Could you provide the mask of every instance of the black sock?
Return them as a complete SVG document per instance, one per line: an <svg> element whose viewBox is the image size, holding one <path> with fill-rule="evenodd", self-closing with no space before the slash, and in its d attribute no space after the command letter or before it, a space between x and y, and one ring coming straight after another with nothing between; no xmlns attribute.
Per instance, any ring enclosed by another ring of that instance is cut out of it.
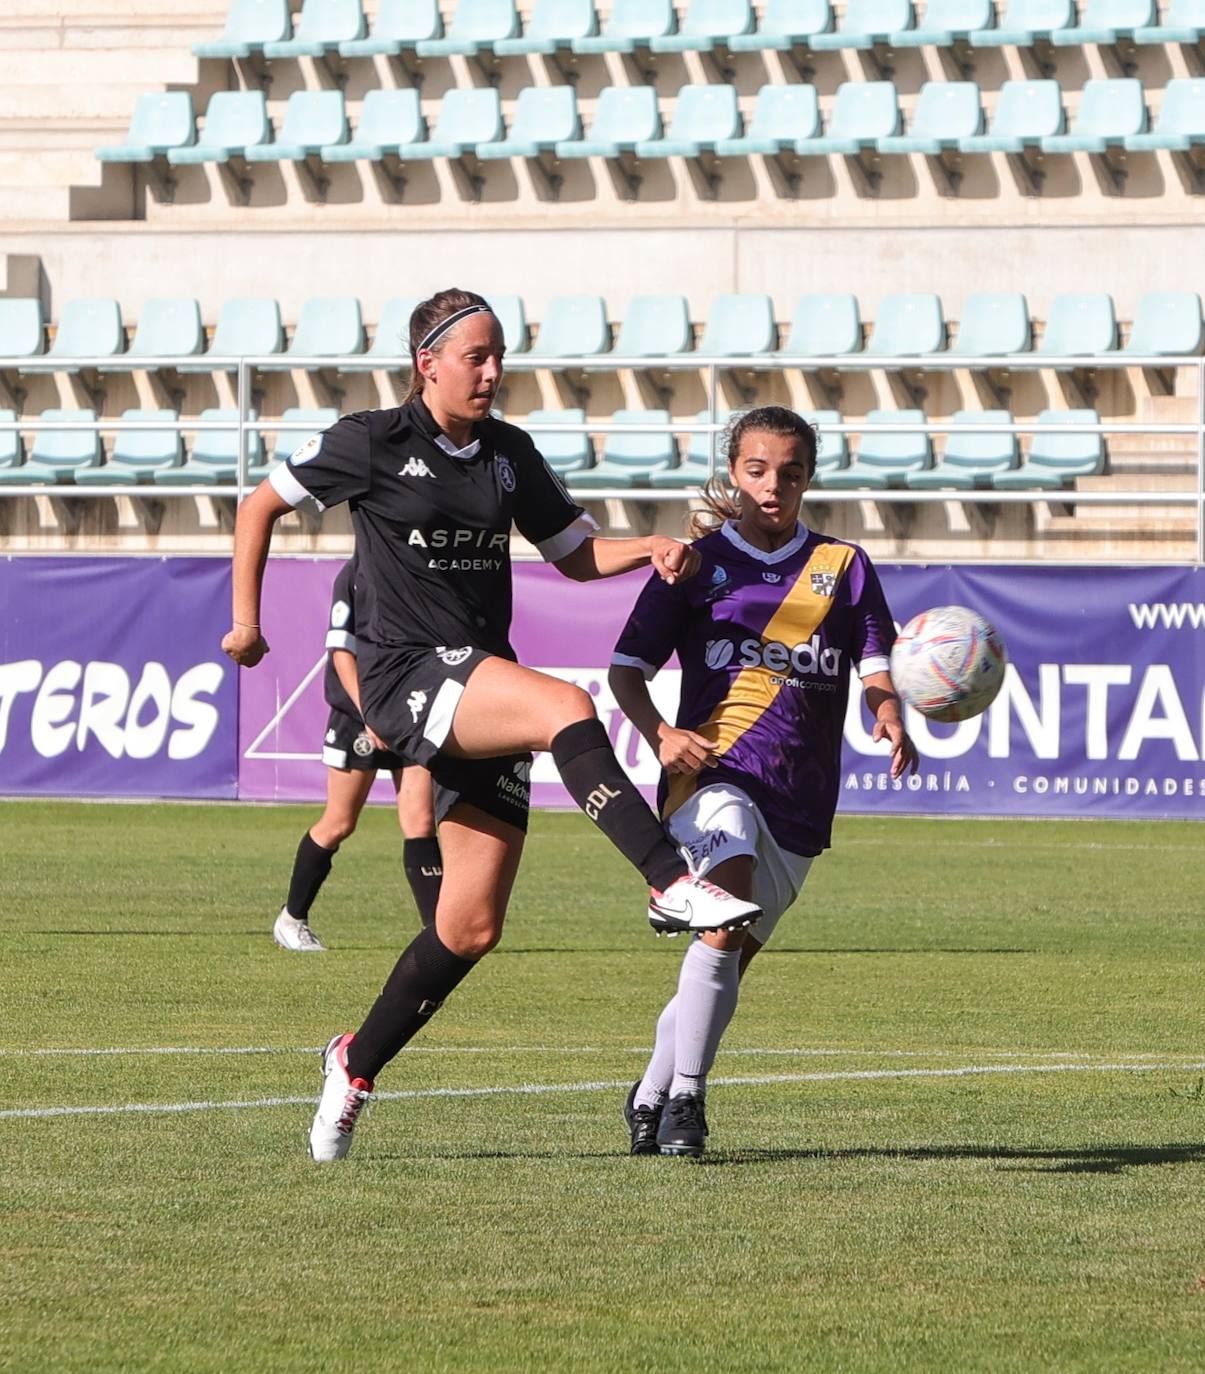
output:
<svg viewBox="0 0 1205 1374"><path fill-rule="evenodd" d="M299 921L306 921L312 904L330 871L336 850L328 850L317 844L307 831L300 842L295 859L286 904L289 914Z"/></svg>
<svg viewBox="0 0 1205 1374"><path fill-rule="evenodd" d="M579 807L595 822L615 847L637 868L651 886L661 890L688 872L687 866L667 837L663 828L619 764L601 722L593 718L564 727L551 742L551 752L565 786Z"/></svg>
<svg viewBox="0 0 1205 1374"><path fill-rule="evenodd" d="M420 915L423 926L430 926L434 922L442 878L442 860L438 840L433 837L405 839L403 850L404 871Z"/></svg>
<svg viewBox="0 0 1205 1374"><path fill-rule="evenodd" d="M348 1048L347 1059L350 1076L372 1081L378 1073L426 1023L446 998L473 968L476 961L464 959L447 949L439 939L433 926L424 928L401 955L377 999Z"/></svg>

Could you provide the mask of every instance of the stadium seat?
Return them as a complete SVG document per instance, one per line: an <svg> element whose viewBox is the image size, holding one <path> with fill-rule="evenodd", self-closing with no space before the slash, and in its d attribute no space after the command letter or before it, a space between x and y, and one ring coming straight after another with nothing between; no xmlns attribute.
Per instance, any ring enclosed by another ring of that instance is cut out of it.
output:
<svg viewBox="0 0 1205 1374"><path fill-rule="evenodd" d="M329 163L343 163L361 160L380 162L387 158L398 158L400 147L427 141L427 131L421 110L419 92L413 88L377 89L366 92L354 138L349 141L323 145L320 154L323 161Z"/></svg>
<svg viewBox="0 0 1205 1374"><path fill-rule="evenodd" d="M573 295L552 298L546 306L538 335L529 353L532 358L555 358L599 355L609 350L611 338L603 298L596 295Z"/></svg>
<svg viewBox="0 0 1205 1374"><path fill-rule="evenodd" d="M885 155L918 153L940 159L959 154L962 139L978 134L983 130L983 115L978 84L971 82L939 81L925 83L920 89L911 124L906 134L885 136L877 141L878 152ZM941 165L952 185L956 184L962 175L959 166L942 160Z"/></svg>
<svg viewBox="0 0 1205 1374"><path fill-rule="evenodd" d="M945 348L945 327L940 298L934 294L899 294L883 297L866 349L868 356L892 358L920 356L940 352Z"/></svg>
<svg viewBox="0 0 1205 1374"><path fill-rule="evenodd" d="M838 88L828 130L817 138L797 140L794 150L801 156L826 156L837 154L857 158L865 151L877 151L878 139L897 133L901 123L896 88L890 81L859 81L842 83ZM872 179L877 175L872 167L864 167L867 176Z"/></svg>
<svg viewBox="0 0 1205 1374"><path fill-rule="evenodd" d="M119 429L115 435L112 451L108 460L102 466L82 468L75 473L75 482L79 485L103 486L110 485L129 485L154 482L156 469L178 468L182 460L181 434L174 430ZM175 410L155 409L126 409L122 415L122 421L145 422L162 421L175 422L179 418Z"/></svg>
<svg viewBox="0 0 1205 1374"><path fill-rule="evenodd" d="M748 0L690 0L677 32L652 37L648 46L653 53L680 53L690 51L709 53L720 47L726 47L728 38L750 33L754 30L753 8Z"/></svg>
<svg viewBox="0 0 1205 1374"><path fill-rule="evenodd" d="M451 88L444 95L433 134L428 141L418 140L398 146L397 155L401 161L443 158L455 161L463 158L466 153L476 154L479 145L501 139L503 131L499 90L491 88Z"/></svg>
<svg viewBox="0 0 1205 1374"><path fill-rule="evenodd" d="M700 354L713 357L731 357L763 355L773 352L777 342L777 332L772 301L768 295L750 294L719 294L712 299L710 312L698 348Z"/></svg>
<svg viewBox="0 0 1205 1374"><path fill-rule="evenodd" d="M714 152L719 157L777 156L793 151L797 140L815 138L820 132L820 115L816 89L812 84L794 83L790 84L769 84L760 88L747 132L743 136L720 139L715 143Z"/></svg>
<svg viewBox="0 0 1205 1374"><path fill-rule="evenodd" d="M1074 0L1009 0L1006 11L998 27L986 26L971 33L968 38L971 48L1009 47L1031 48L1040 43L1051 43L1055 33L1072 25L1075 19Z"/></svg>
<svg viewBox="0 0 1205 1374"><path fill-rule="evenodd" d="M1157 116L1153 132L1136 133L1125 137L1124 144L1127 151L1148 151L1163 150L1187 153L1193 149L1205 146L1205 78L1181 78L1169 81L1165 89L1162 105Z"/></svg>
<svg viewBox="0 0 1205 1374"><path fill-rule="evenodd" d="M994 18L993 0L928 0L924 12L915 28L906 28L890 35L889 43L892 48L911 48L932 47L942 49L951 49L968 43L971 33L991 28Z"/></svg>
<svg viewBox="0 0 1205 1374"><path fill-rule="evenodd" d="M497 41L517 37L521 31L515 0L459 0L451 24L444 37L419 41L414 47L420 58L444 58L456 55L475 57L483 50L491 50Z"/></svg>
<svg viewBox="0 0 1205 1374"><path fill-rule="evenodd" d="M36 298L0 297L0 359L19 359L40 356L45 352L45 329L41 301Z"/></svg>
<svg viewBox="0 0 1205 1374"><path fill-rule="evenodd" d="M1205 352L1205 337L1203 331L1201 298L1196 292L1155 292L1144 295L1138 302L1130 336L1122 352L1134 356L1194 356Z"/></svg>
<svg viewBox="0 0 1205 1374"><path fill-rule="evenodd" d="M598 35L598 21L593 0L537 0L522 37L501 38L494 42L493 49L496 57L506 57L528 55L553 55L562 50L571 49L575 40Z"/></svg>
<svg viewBox="0 0 1205 1374"><path fill-rule="evenodd" d="M817 460L814 481L817 485L822 485L825 476L847 466L849 459L846 435L842 432L833 432L831 426L841 423L840 413L835 410L800 411L802 418L817 431Z"/></svg>
<svg viewBox="0 0 1205 1374"><path fill-rule="evenodd" d="M632 297L619 330L614 352L618 357L640 357L669 355L690 352L693 346L693 335L686 298L674 295L646 295Z"/></svg>
<svg viewBox="0 0 1205 1374"><path fill-rule="evenodd" d="M651 86L619 87L605 87L600 93L593 124L588 137L558 142L555 150L558 157L565 159L600 157L614 159L624 154L632 155L638 143L653 140L661 136L661 124L655 88Z"/></svg>
<svg viewBox="0 0 1205 1374"><path fill-rule="evenodd" d="M283 424L301 423L310 426L308 430L279 430L268 462L248 467L247 479L249 484L257 483L267 476L282 462L286 460L304 444L311 435L323 432L339 419L339 411L335 408L318 408L292 407L284 410L280 418Z"/></svg>
<svg viewBox="0 0 1205 1374"><path fill-rule="evenodd" d="M1041 140L1042 151L1048 155L1078 152L1105 155L1112 151L1124 158L1124 142L1127 137L1145 132L1148 120L1141 83L1135 78L1088 80L1084 86L1078 113L1070 133L1050 135ZM1124 165L1110 164L1115 178L1125 177Z"/></svg>
<svg viewBox="0 0 1205 1374"><path fill-rule="evenodd" d="M195 44L191 49L198 58L245 59L262 50L265 44L286 40L292 33L289 0L232 0L221 39L213 42Z"/></svg>
<svg viewBox="0 0 1205 1374"><path fill-rule="evenodd" d="M684 86L679 93L667 136L639 141L634 151L638 159L655 159L673 157L700 159L706 154L713 154L718 140L735 138L741 134L741 121L735 88L729 85L698 84Z"/></svg>
<svg viewBox="0 0 1205 1374"><path fill-rule="evenodd" d="M712 473L710 434L697 432L689 435L686 451L680 465L652 473L649 480L652 487L662 489L683 489L705 485ZM724 472L727 466L722 445L723 433L717 433L715 444L715 471ZM731 411L718 409L715 417L718 424L727 425L731 417ZM711 411L702 409L695 417L696 424L708 424L711 420Z"/></svg>
<svg viewBox="0 0 1205 1374"><path fill-rule="evenodd" d="M74 482L77 472L97 466L101 462L102 448L98 432L94 430L55 431L40 429L35 434L28 462L23 465L0 469L0 485L54 485ZM40 419L51 422L96 422L95 410L53 408L41 412Z"/></svg>
<svg viewBox="0 0 1205 1374"><path fill-rule="evenodd" d="M198 302L192 298L154 298L144 304L129 350L117 361L107 367L107 371L126 372L157 367L159 359L201 354L204 347L204 331Z"/></svg>
<svg viewBox="0 0 1205 1374"><path fill-rule="evenodd" d="M1114 351L1117 345L1117 327L1112 298L1106 293L1073 293L1056 296L1053 300L1043 336L1037 350L1037 354L1058 358L1091 355Z"/></svg>
<svg viewBox="0 0 1205 1374"><path fill-rule="evenodd" d="M1060 434L1055 430L1033 434L1028 454L1018 468L993 474L992 485L1000 490L1059 489L1078 478L1095 475L1103 470L1105 448L1100 434ZM1041 426L1054 426L1100 422L1095 409L1076 409L1064 411L1043 410L1036 419Z"/></svg>
<svg viewBox="0 0 1205 1374"><path fill-rule="evenodd" d="M17 469L23 462L23 448L19 431L0 429L0 470ZM16 423L16 412L11 409L0 409L0 423Z"/></svg>
<svg viewBox="0 0 1205 1374"><path fill-rule="evenodd" d="M198 418L202 422L228 422L232 427L225 430L204 430L196 433L189 456L181 466L156 469L153 474L154 484L170 486L235 484L237 477L238 438L236 410L211 408L202 411ZM263 447L259 431L248 429L247 434L248 467L263 467ZM255 422L259 414L253 409L248 412L248 420Z"/></svg>
<svg viewBox="0 0 1205 1374"><path fill-rule="evenodd" d="M1205 39L1205 0L1171 0L1162 23L1156 26L1140 27L1134 31L1133 40L1137 46L1173 44L1197 46Z"/></svg>
<svg viewBox="0 0 1205 1374"><path fill-rule="evenodd" d="M264 57L270 60L291 59L303 57L322 57L329 51L337 51L341 42L363 38L367 30L360 0L305 0L292 37L268 42L263 45Z"/></svg>
<svg viewBox="0 0 1205 1374"><path fill-rule="evenodd" d="M573 488L648 487L653 474L673 467L677 461L678 451L673 433L620 434L612 433L606 435L601 461L593 468L573 473L570 478ZM624 409L614 413L610 420L616 425L670 425L671 417L667 410L644 411Z"/></svg>
<svg viewBox="0 0 1205 1374"><path fill-rule="evenodd" d="M1051 40L1053 47L1069 47L1091 45L1114 47L1121 40L1133 41L1133 34L1136 29L1153 25L1157 17L1156 0L1086 0L1079 23L1053 33Z"/></svg>
<svg viewBox="0 0 1205 1374"><path fill-rule="evenodd" d="M98 148L95 156L103 163L150 163L159 157L164 157L169 149L192 145L196 140L195 117L191 93L184 91L146 93L139 96L125 141L121 144Z"/></svg>
<svg viewBox="0 0 1205 1374"><path fill-rule="evenodd" d="M531 424L556 424L579 425L583 428L578 432L544 433L531 435L533 442L552 469L562 476L588 468L593 461L593 447L589 436L585 429L586 417L582 409L570 408L566 409L532 411L520 423L525 429Z"/></svg>
<svg viewBox="0 0 1205 1374"><path fill-rule="evenodd" d="M945 451L933 467L911 472L905 478L908 488L920 490L946 489L969 490L991 486L995 474L1014 469L1017 465L1016 435L1003 431L996 433L952 433L947 436ZM952 423L959 424L1013 423L1012 415L1008 410L971 411L959 410L951 416Z"/></svg>
<svg viewBox="0 0 1205 1374"><path fill-rule="evenodd" d="M338 52L345 60L376 56L399 56L404 52L413 52L420 41L436 39L442 36L443 28L438 0L379 0L377 11L369 36L342 40L338 43Z"/></svg>
<svg viewBox="0 0 1205 1374"><path fill-rule="evenodd" d="M609 52L632 54L642 49L647 49L653 39L672 33L676 26L676 15L671 0L615 0L601 33L572 40L572 50L578 54L597 54Z"/></svg>
<svg viewBox="0 0 1205 1374"><path fill-rule="evenodd" d="M962 312L957 336L949 351L953 355L973 357L1003 356L1028 352L1031 346L1031 330L1027 301L1023 294L1015 292L982 292L968 296Z"/></svg>
<svg viewBox="0 0 1205 1374"><path fill-rule="evenodd" d="M189 165L209 162L226 163L233 157L245 155L246 149L268 142L272 135L263 91L220 91L211 96L198 140L194 145L168 149L166 156L172 165Z"/></svg>
<svg viewBox="0 0 1205 1374"><path fill-rule="evenodd" d="M796 46L809 44L814 36L832 31L833 17L829 0L768 0L759 25L755 32L735 35L728 45L733 52L750 52L770 50L790 52Z"/></svg>
<svg viewBox="0 0 1205 1374"><path fill-rule="evenodd" d="M55 336L49 351L49 357L65 360L92 357L110 358L124 353L126 345L120 306L116 300L104 298L71 300L63 307Z"/></svg>
<svg viewBox="0 0 1205 1374"><path fill-rule="evenodd" d="M863 433L857 455L846 467L824 472L823 487L833 489L883 489L903 486L909 474L930 466L932 452L930 440L927 434L881 431ZM924 411L917 409L895 410L875 410L868 411L866 421L870 424L887 424L891 423L920 424L925 420Z"/></svg>
<svg viewBox="0 0 1205 1374"><path fill-rule="evenodd" d="M340 363L340 370L347 372L365 372L384 366L382 359L393 357L409 357L409 322L414 309L420 301L419 296L387 299L380 309L374 339L368 351L359 358L350 358Z"/></svg>
<svg viewBox="0 0 1205 1374"><path fill-rule="evenodd" d="M803 295L797 299L788 336L780 354L787 357L825 357L859 353L862 349L862 330L857 299L851 293Z"/></svg>
<svg viewBox="0 0 1205 1374"><path fill-rule="evenodd" d="M319 158L325 146L345 144L348 139L348 127L343 92L336 90L301 90L289 95L279 141L246 148L245 155L248 162L304 161L309 158Z"/></svg>
<svg viewBox="0 0 1205 1374"><path fill-rule="evenodd" d="M524 303L522 297L514 294L503 294L485 293L494 314L502 327L504 342L507 353L513 355L527 352L528 333Z"/></svg>
<svg viewBox="0 0 1205 1374"><path fill-rule="evenodd" d="M911 0L849 0L836 32L818 34L808 41L813 51L836 51L844 49L871 50L877 45L888 45L892 35L913 28L914 14Z"/></svg>
<svg viewBox="0 0 1205 1374"><path fill-rule="evenodd" d="M360 304L355 297L310 298L303 304L293 338L279 360L260 364L260 370L267 372L289 371L293 366L292 358L319 357L334 359L355 358L363 352L363 327Z"/></svg>
<svg viewBox="0 0 1205 1374"><path fill-rule="evenodd" d="M581 130L574 87L568 84L557 86L526 87L518 93L514 119L505 139L478 144L477 155L483 160L516 158L535 159L554 153L557 143L580 138Z"/></svg>
<svg viewBox="0 0 1205 1374"><path fill-rule="evenodd" d="M968 136L960 141L961 152L968 154L999 152L1019 157L1032 186L1036 188L1045 173L1035 159L1041 158L1041 146L1044 138L1062 131L1066 125L1061 92L1057 80L1006 81L1003 85L989 133Z"/></svg>
<svg viewBox="0 0 1205 1374"><path fill-rule="evenodd" d="M233 370L229 365L209 362L208 357L221 358L254 357L279 353L283 346L283 329L279 305L274 298L233 298L223 304L207 355L203 355L194 363L183 364L177 369L183 373L198 373L219 370Z"/></svg>

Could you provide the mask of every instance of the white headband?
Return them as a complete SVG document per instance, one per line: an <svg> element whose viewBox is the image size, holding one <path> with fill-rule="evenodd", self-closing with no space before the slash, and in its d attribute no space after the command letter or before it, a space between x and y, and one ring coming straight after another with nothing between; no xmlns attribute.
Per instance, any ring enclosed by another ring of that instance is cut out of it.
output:
<svg viewBox="0 0 1205 1374"><path fill-rule="evenodd" d="M474 304L455 312L433 327L417 347L416 352L428 349L449 330L467 317L480 313L493 313L491 307L485 304Z"/></svg>

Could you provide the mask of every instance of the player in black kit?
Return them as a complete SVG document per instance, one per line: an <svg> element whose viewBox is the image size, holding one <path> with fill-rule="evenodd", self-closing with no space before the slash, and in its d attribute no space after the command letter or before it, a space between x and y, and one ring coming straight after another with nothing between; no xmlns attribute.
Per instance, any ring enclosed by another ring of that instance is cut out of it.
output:
<svg viewBox="0 0 1205 1374"><path fill-rule="evenodd" d="M410 320L411 390L399 408L349 415L307 442L241 505L236 525L233 576L233 625L222 646L239 665L253 667L268 649L258 622L262 573L275 520L309 496L323 508L348 501L355 531L358 664L364 719L391 750L430 768L435 780L444 874L434 927L424 929L403 953L358 1032L334 1036L323 1055L325 1084L310 1134L310 1152L317 1161L343 1158L376 1075L422 1027L479 960L498 942L525 835L531 750L550 750L569 794L644 877L651 889L650 910L662 930L735 929L756 919L761 911L694 876L616 759L588 692L517 664L508 639L512 596L509 547L511 525L572 580L589 581L651 564L669 582L693 573L698 560L688 546L668 538L595 539L595 524L567 493L525 433L489 414L502 377L503 333L486 300L469 292L444 291L417 306Z"/></svg>
<svg viewBox="0 0 1205 1374"><path fill-rule="evenodd" d="M354 564L348 561L335 577L325 646L328 654L323 687L329 711L321 759L327 768L326 804L321 816L303 835L295 855L286 901L274 923L273 936L279 947L296 952L320 952L326 949L309 923L310 909L331 870L335 852L354 831L379 770L389 770L397 795L397 813L403 836L403 868L423 924L433 923L442 871L436 829L430 772L395 755L366 725L360 705L354 591Z"/></svg>

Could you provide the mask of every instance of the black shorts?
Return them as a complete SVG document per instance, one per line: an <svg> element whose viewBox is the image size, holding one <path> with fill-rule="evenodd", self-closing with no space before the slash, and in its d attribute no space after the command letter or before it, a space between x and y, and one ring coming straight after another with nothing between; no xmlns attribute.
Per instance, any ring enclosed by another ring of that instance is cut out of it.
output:
<svg viewBox="0 0 1205 1374"><path fill-rule="evenodd" d="M343 771L359 771L398 770L407 766L407 760L390 751L382 751L375 748L361 721L336 708L330 708L322 753L322 762L328 767Z"/></svg>

